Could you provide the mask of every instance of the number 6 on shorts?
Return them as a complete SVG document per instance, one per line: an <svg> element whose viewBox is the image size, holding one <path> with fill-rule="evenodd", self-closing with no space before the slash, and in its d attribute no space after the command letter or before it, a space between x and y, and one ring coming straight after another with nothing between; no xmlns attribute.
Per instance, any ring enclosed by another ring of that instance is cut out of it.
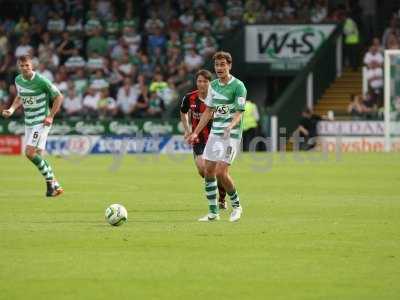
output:
<svg viewBox="0 0 400 300"><path fill-rule="evenodd" d="M44 150L45 148L47 137L50 130L50 126L44 126L41 124L34 127L29 127L25 128L25 135L26 141L25 139L25 144L31 146Z"/></svg>

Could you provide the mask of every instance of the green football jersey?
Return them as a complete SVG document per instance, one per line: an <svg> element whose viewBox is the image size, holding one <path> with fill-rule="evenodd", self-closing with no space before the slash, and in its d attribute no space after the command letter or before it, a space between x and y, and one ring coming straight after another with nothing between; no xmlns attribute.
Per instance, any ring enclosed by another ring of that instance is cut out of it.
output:
<svg viewBox="0 0 400 300"><path fill-rule="evenodd" d="M21 100L23 105L25 118L25 126L30 127L43 123L44 120L49 113L49 106L51 99L52 99L61 94L57 87L50 82L50 81L39 74L35 72L31 80L27 80L23 78L22 74L18 75L15 80L15 84L17 89L17 93Z"/></svg>
<svg viewBox="0 0 400 300"><path fill-rule="evenodd" d="M231 75L231 78L227 84L222 84L219 79L213 80L210 84L206 100L205 101L206 105L210 107L215 111L212 125L211 132L216 135L222 136L226 127L230 124L236 112L245 110L245 101L247 92L243 82ZM231 131L230 138L240 139L242 135L243 120L241 119L240 121Z"/></svg>

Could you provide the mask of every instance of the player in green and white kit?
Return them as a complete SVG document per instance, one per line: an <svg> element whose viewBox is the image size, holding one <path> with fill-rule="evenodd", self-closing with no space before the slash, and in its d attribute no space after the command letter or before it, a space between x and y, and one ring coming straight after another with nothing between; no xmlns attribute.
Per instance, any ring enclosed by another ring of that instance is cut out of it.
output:
<svg viewBox="0 0 400 300"><path fill-rule="evenodd" d="M46 196L51 197L57 196L63 193L63 189L55 178L52 168L48 162L42 158L42 153L45 148L47 137L51 127L55 115L59 110L63 100L63 96L54 84L45 78L33 71L31 58L28 56L23 56L18 59L18 66L21 74L16 77L15 82L18 93L10 108L2 112L2 115L7 118L11 116L17 108L22 105L24 110L25 132L25 154L30 161L36 166L46 180L47 188ZM50 101L54 102L50 111L49 107Z"/></svg>
<svg viewBox="0 0 400 300"><path fill-rule="evenodd" d="M205 148L203 156L205 160L205 191L209 206L209 213L205 216L199 219L199 221L211 221L219 219L219 215L217 203L217 180L221 182L230 197L233 210L230 216L230 222L238 221L241 217L242 211L238 194L233 181L228 172L230 166L233 162L236 155L240 148L242 133L242 114L245 109L245 101L247 92L243 82L231 75L232 59L230 54L226 52L217 52L214 56L214 67L218 78L210 83L207 97L205 101L207 108L204 112L197 127L194 131L188 138L188 143L193 143L204 126L213 118L213 122L210 135Z"/></svg>

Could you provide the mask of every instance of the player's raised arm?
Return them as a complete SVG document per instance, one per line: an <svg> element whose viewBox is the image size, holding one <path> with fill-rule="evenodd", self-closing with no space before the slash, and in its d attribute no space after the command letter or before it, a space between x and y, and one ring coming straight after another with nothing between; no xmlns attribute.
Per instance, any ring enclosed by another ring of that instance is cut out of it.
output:
<svg viewBox="0 0 400 300"><path fill-rule="evenodd" d="M18 109L22 104L21 98L18 96L17 95L14 99L12 104L9 109L5 110L2 111L2 113L3 117L8 118L12 116L16 109Z"/></svg>

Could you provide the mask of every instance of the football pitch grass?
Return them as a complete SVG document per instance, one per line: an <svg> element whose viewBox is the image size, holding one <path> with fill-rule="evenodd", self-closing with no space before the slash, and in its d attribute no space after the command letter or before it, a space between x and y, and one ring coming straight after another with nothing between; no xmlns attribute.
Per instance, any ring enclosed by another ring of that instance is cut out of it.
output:
<svg viewBox="0 0 400 300"><path fill-rule="evenodd" d="M0 156L0 299L278 299L352 299L400 299L400 156L396 154L343 154L338 160L333 156L317 162L321 154L302 154L303 163L294 154L276 155L241 155L231 169L245 210L239 223L228 223L229 212L222 212L221 221L214 223L200 223L196 220L207 212L201 178L196 173L190 155L162 156L147 155L129 156L48 157L66 192L61 197L50 199L44 197L45 187L37 170L23 157ZM129 222L120 227L112 227L104 221L104 210L111 203L122 203L129 211Z"/></svg>

